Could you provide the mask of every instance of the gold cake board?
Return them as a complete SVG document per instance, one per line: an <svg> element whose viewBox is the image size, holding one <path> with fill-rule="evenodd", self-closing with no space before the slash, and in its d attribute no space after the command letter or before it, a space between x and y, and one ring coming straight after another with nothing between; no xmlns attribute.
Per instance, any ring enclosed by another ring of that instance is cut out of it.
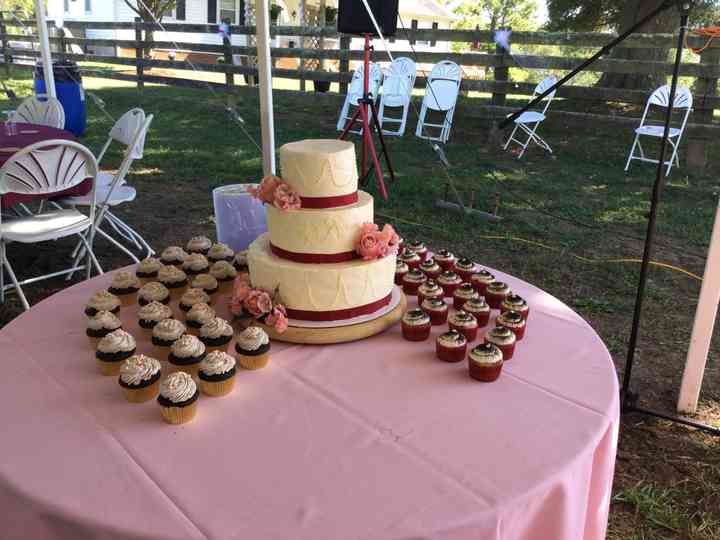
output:
<svg viewBox="0 0 720 540"><path fill-rule="evenodd" d="M352 325L333 327L313 328L289 326L287 330L281 334L271 327L252 320L247 320L245 326L255 325L264 329L272 340L298 344L321 345L351 342L367 338L383 332L397 323L402 317L407 307L407 299L404 294L400 292L400 301L394 309L372 320Z"/></svg>

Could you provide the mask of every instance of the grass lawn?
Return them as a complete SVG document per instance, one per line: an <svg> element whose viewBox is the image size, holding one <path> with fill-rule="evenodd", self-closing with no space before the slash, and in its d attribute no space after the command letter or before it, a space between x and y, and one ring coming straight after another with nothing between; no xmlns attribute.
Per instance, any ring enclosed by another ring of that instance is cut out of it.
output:
<svg viewBox="0 0 720 540"><path fill-rule="evenodd" d="M520 163L488 141L489 123L478 108L479 99L462 99L455 116L455 127L446 150L453 182L468 202L473 192L476 207L490 211L498 201L502 223L492 224L475 217L435 209L432 202L445 194L446 176L428 144L411 135L416 123L412 112L406 137L389 141L398 176L388 201L381 200L374 185L377 219L394 223L406 239L420 238L504 270L549 291L582 314L605 340L621 373L632 314L639 265L631 260L641 258L654 167L636 164L629 176L622 172L632 138L631 130L548 123L542 131L556 151L551 157L534 148ZM136 164L129 180L139 191L138 201L117 212L158 248L187 239L192 234L214 234L210 190L219 185L256 180L261 176L261 156L246 134L224 114L221 102L206 91L150 86L140 95L130 84L87 78L86 87L101 97L114 118L136 105L155 115L144 159ZM623 418L609 539L720 538L720 444L707 436L659 422L631 416ZM655 266L651 274L635 374L643 405L673 411L701 282L684 272ZM720 145L713 144L710 167L704 175L689 174L686 169L674 170L664 191L654 260L701 276L719 191L717 157ZM277 145L308 137L334 137L341 97L278 90L275 95ZM711 351L702 397L700 420L720 425L720 371L717 340ZM53 245L35 251L11 246L8 253L21 273L56 267ZM244 87L238 89L237 105L250 135L259 141L258 90ZM83 143L98 151L112 122L89 101L89 128ZM105 269L127 264L127 260L101 242L98 251ZM33 302L65 286L60 280L26 288ZM0 307L0 325L20 313L16 297ZM19 75L10 83L21 96L30 95L30 82ZM109 156L107 164L119 163L120 153ZM0 100L0 111L13 105Z"/></svg>

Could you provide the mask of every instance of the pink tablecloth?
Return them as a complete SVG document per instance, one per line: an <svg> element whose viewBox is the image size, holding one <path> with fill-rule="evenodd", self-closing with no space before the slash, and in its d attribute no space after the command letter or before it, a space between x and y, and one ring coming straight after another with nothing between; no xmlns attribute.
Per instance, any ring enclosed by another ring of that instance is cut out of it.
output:
<svg viewBox="0 0 720 540"><path fill-rule="evenodd" d="M266 370L239 373L235 393L223 398L201 398L197 420L181 427L163 424L155 402L138 405L126 403L115 380L98 375L84 335L82 307L89 295L110 282L110 274L54 295L0 331L2 434L0 450L0 525L3 539L304 539L313 540L364 539L599 540L605 537L618 429L618 387L610 355L596 333L564 304L538 289L508 277L514 289L528 299L532 307L527 336L497 382L483 385L468 378L465 364L447 364L434 359L432 343L414 344L401 340L398 327L374 338L352 344L322 347L291 346L273 343L272 362ZM136 334L135 308L123 308L125 327Z"/></svg>

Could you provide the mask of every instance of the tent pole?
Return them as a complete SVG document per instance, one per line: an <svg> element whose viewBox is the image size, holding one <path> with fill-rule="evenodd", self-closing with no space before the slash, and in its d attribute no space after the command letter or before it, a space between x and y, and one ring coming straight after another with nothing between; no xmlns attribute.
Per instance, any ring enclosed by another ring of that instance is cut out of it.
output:
<svg viewBox="0 0 720 540"><path fill-rule="evenodd" d="M273 113L272 78L272 70L270 48L270 27L269 0L256 0L256 36L258 60L261 123L263 158L263 171L265 175L275 174L276 170L275 159L274 126Z"/></svg>
<svg viewBox="0 0 720 540"><path fill-rule="evenodd" d="M45 8L43 0L35 0L37 30L41 52L46 90L46 94L50 97L57 98L56 92L49 39Z"/></svg>

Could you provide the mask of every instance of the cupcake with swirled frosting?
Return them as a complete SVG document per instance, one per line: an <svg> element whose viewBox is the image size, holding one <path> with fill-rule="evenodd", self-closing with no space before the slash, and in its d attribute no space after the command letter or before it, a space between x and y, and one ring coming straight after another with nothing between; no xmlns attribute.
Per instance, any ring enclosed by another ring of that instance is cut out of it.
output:
<svg viewBox="0 0 720 540"><path fill-rule="evenodd" d="M187 289L180 298L179 305L180 310L186 313L191 309L193 305L200 303L210 303L210 297L203 289L195 288Z"/></svg>
<svg viewBox="0 0 720 540"><path fill-rule="evenodd" d="M106 290L102 290L95 293L86 303L84 312L86 316L93 317L100 311L108 311L116 315L120 312L121 302L119 298Z"/></svg>
<svg viewBox="0 0 720 540"><path fill-rule="evenodd" d="M229 263L233 263L235 254L233 250L227 245L222 243L215 243L210 249L207 255L209 261L212 264L219 261L225 261Z"/></svg>
<svg viewBox="0 0 720 540"><path fill-rule="evenodd" d="M155 355L161 359L166 359L172 345L185 334L186 328L183 323L175 319L166 319L157 323L153 328L151 341L155 348Z"/></svg>
<svg viewBox="0 0 720 540"><path fill-rule="evenodd" d="M182 424L191 421L196 415L199 391L195 382L190 374L183 372L176 372L170 374L161 380L157 401L160 406L161 414L163 418L167 423L174 424Z"/></svg>
<svg viewBox="0 0 720 540"><path fill-rule="evenodd" d="M208 351L220 350L225 352L233 336L234 332L232 327L229 322L219 317L215 318L207 322L200 328L199 335L200 340L204 343Z"/></svg>
<svg viewBox="0 0 720 540"><path fill-rule="evenodd" d="M222 294L228 292L232 289L234 280L238 273L232 264L224 260L213 263L209 272L218 282L219 286L219 290Z"/></svg>
<svg viewBox="0 0 720 540"><path fill-rule="evenodd" d="M248 272L249 270L248 259L247 254L247 250L243 250L236 253L233 260L233 265L237 272Z"/></svg>
<svg viewBox="0 0 720 540"><path fill-rule="evenodd" d="M135 275L142 283L147 283L156 280L158 272L162 266L162 264L158 258L154 257L148 257L139 262L136 268Z"/></svg>
<svg viewBox="0 0 720 540"><path fill-rule="evenodd" d="M108 311L100 311L93 317L88 317L87 319L86 334L92 345L96 346L99 340L115 330L122 328L122 324L116 315Z"/></svg>
<svg viewBox="0 0 720 540"><path fill-rule="evenodd" d="M212 245L212 241L208 238L204 236L196 236L191 238L188 242L186 246L186 251L189 253L198 253L206 256L208 252Z"/></svg>
<svg viewBox="0 0 720 540"><path fill-rule="evenodd" d="M158 281L167 288L170 292L171 297L179 298L184 292L187 286L188 282L187 274L182 270L175 266L165 266L158 271Z"/></svg>
<svg viewBox="0 0 720 540"><path fill-rule="evenodd" d="M118 376L123 361L136 353L136 342L133 336L121 329L118 329L108 334L99 341L97 347L95 355L98 368L103 375Z"/></svg>
<svg viewBox="0 0 720 540"><path fill-rule="evenodd" d="M184 371L192 375L197 374L197 370L200 363L205 357L207 353L205 346L196 336L185 334L172 344L168 360L170 364L180 371Z"/></svg>
<svg viewBox="0 0 720 540"><path fill-rule="evenodd" d="M161 253L160 258L163 265L180 266L188 255L188 253L179 246L169 246Z"/></svg>
<svg viewBox="0 0 720 540"><path fill-rule="evenodd" d="M154 328L157 324L164 320L173 318L173 313L170 307L157 301L153 301L139 308L138 313L138 324L147 334L151 335Z"/></svg>
<svg viewBox="0 0 720 540"><path fill-rule="evenodd" d="M259 369L264 367L269 363L271 345L268 334L261 328L252 326L247 328L237 336L235 347L236 356L241 366L246 369L253 370Z"/></svg>
<svg viewBox="0 0 720 540"><path fill-rule="evenodd" d="M200 364L198 372L198 378L201 391L205 394L211 396L223 396L229 394L233 389L235 384L236 368L236 363L235 358L225 352L219 351L215 351L209 353Z"/></svg>
<svg viewBox="0 0 720 540"><path fill-rule="evenodd" d="M192 276L198 275L202 273L205 273L209 270L210 264L207 258L203 255L199 253L192 253L187 256L183 262L181 268L187 275Z"/></svg>
<svg viewBox="0 0 720 540"><path fill-rule="evenodd" d="M158 282L151 282L142 286L138 293L138 303L140 306L144 306L152 302L158 302L167 305L170 301L170 292L164 285Z"/></svg>
<svg viewBox="0 0 720 540"><path fill-rule="evenodd" d="M121 367L118 382L124 393L127 400L132 403L140 403L148 401L155 398L158 394L161 375L161 367L160 362L156 359L141 354L139 355L134 355L124 361Z"/></svg>
<svg viewBox="0 0 720 540"><path fill-rule="evenodd" d="M190 286L193 288L202 290L212 298L214 294L218 292L219 286L217 279L208 273L204 273L194 277L191 282Z"/></svg>
<svg viewBox="0 0 720 540"><path fill-rule="evenodd" d="M211 306L206 303L197 303L186 313L186 324L188 333L198 335L201 327L216 317L216 312Z"/></svg>
<svg viewBox="0 0 720 540"><path fill-rule="evenodd" d="M115 295L121 300L122 304L127 306L136 303L137 294L141 286L140 281L135 275L134 273L127 271L119 271L114 274L112 281L108 289L110 293Z"/></svg>

